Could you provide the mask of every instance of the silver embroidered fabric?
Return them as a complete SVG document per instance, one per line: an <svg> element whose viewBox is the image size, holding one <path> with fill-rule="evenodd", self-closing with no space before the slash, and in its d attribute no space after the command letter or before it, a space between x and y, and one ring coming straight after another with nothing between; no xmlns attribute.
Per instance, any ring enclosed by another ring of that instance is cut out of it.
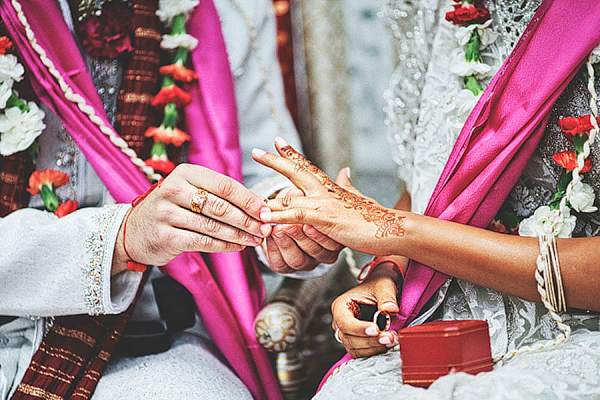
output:
<svg viewBox="0 0 600 400"><path fill-rule="evenodd" d="M565 322L575 331L566 344L547 350L519 355L508 361L496 364L493 372L472 376L460 373L438 379L428 390L402 385L400 356L397 350L369 358L354 360L340 368L314 399L323 400L336 398L353 399L366 398L455 399L600 399L600 318L596 314L573 310L561 316ZM432 43L431 57L425 79L420 92L420 106L411 126L412 139L407 135L396 141L401 151L413 150L414 158L407 164L400 164L400 171L411 174L410 191L417 211L422 211L456 139L446 140L452 120L439 111L460 89L444 71L450 60L446 46L456 46L452 32L453 26L442 19L445 12L451 10L452 1L446 1L439 9L439 24ZM451 279L441 288L414 324L440 319L483 319L489 322L493 356L497 357L514 348L556 338L559 331L543 305L504 294L458 279ZM536 208L546 203L553 194L560 171L551 158L554 153L572 148L556 123L563 116L579 116L589 113L589 96L582 80L576 77L554 105L548 127L535 155L506 201L521 218L531 215ZM486 2L501 38L492 50L489 64L497 68L516 43L541 1L496 0ZM579 216L574 236L595 236L600 228L600 213ZM597 157L599 149L596 143L592 150L593 169L583 179L594 188L597 197L600 193L600 167ZM398 121L408 121L405 108L390 109ZM395 1L400 13L407 3L417 7L423 3ZM423 154L438 157L422 161ZM400 78L394 77L391 83L397 86ZM403 129L396 126L391 124L391 129ZM394 15L389 9L385 15ZM420 194L425 189L427 196Z"/></svg>

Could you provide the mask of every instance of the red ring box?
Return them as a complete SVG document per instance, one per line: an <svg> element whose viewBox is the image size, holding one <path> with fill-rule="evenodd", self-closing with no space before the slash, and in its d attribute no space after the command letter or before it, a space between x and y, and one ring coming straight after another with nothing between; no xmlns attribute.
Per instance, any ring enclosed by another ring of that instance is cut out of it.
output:
<svg viewBox="0 0 600 400"><path fill-rule="evenodd" d="M475 374L493 369L489 331L487 322L482 320L446 320L431 322L402 329L398 331L402 369L403 383L426 388L434 381L441 376L460 371Z"/></svg>

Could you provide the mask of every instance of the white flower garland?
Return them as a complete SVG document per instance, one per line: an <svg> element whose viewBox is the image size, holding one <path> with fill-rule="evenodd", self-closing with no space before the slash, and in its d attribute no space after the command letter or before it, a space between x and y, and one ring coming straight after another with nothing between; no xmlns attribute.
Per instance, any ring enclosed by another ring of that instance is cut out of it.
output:
<svg viewBox="0 0 600 400"><path fill-rule="evenodd" d="M24 70L23 65L19 63L17 57L11 54L2 54L0 57L0 109L3 113L0 116L0 155L5 156L9 156L18 152L28 149L42 132L46 126L43 122L45 115L35 102L27 102L17 97L17 93L13 89L13 83L23 80ZM12 96L15 96L19 105L13 105L7 109L7 103Z"/></svg>

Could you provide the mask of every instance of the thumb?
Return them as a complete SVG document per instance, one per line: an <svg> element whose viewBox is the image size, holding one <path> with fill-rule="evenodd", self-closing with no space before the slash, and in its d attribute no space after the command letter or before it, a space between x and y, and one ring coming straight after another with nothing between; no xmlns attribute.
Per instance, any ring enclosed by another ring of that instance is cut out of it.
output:
<svg viewBox="0 0 600 400"><path fill-rule="evenodd" d="M374 293L373 294L378 305L378 309L383 312L386 312L391 314L395 314L399 312L399 309L397 301L397 293L398 291L395 282L391 279L379 279L374 289Z"/></svg>
<svg viewBox="0 0 600 400"><path fill-rule="evenodd" d="M350 169L349 167L345 167L340 170L337 176L336 180L336 184L346 189L355 190L352 184L350 176Z"/></svg>

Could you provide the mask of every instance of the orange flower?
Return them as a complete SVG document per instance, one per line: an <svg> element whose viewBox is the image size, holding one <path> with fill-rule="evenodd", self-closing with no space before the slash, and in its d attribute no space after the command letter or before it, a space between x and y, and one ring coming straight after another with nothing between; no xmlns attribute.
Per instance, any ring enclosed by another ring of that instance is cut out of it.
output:
<svg viewBox="0 0 600 400"><path fill-rule="evenodd" d="M171 64L160 67L159 72L163 75L172 75L173 79L177 81L189 83L198 78L196 72L178 64Z"/></svg>
<svg viewBox="0 0 600 400"><path fill-rule="evenodd" d="M0 37L0 54L5 54L8 49L12 46L12 43L7 36L4 36Z"/></svg>
<svg viewBox="0 0 600 400"><path fill-rule="evenodd" d="M154 156L146 161L145 164L151 167L156 171L166 174L169 174L175 167L174 163L173 163L164 156L158 157L160 156Z"/></svg>
<svg viewBox="0 0 600 400"><path fill-rule="evenodd" d="M67 215L76 210L78 206L78 202L73 200L68 200L68 201L59 205L54 214L58 216L59 218Z"/></svg>
<svg viewBox="0 0 600 400"><path fill-rule="evenodd" d="M173 103L179 108L188 105L191 101L191 96L186 92L181 89L175 85L170 85L172 86L162 88L159 92L153 99L151 104L156 107L161 106L165 106L166 104Z"/></svg>
<svg viewBox="0 0 600 400"><path fill-rule="evenodd" d="M573 171L577 164L577 158L574 151L564 151L555 154L552 156L555 162L561 166L569 171ZM584 173L590 170L592 166L592 162L589 158L585 160L583 169L579 172Z"/></svg>
<svg viewBox="0 0 600 400"><path fill-rule="evenodd" d="M593 125L591 123L590 114L579 117L565 117L560 119L558 123L563 133L568 139L572 141L574 135L586 134L593 129ZM600 123L600 119L596 120Z"/></svg>
<svg viewBox="0 0 600 400"><path fill-rule="evenodd" d="M182 145L185 142L191 139L191 137L181 130L176 128L165 128L161 125L160 127L149 127L145 133L145 137L153 137L155 141L159 141L163 142L167 144L172 144L178 147Z"/></svg>
<svg viewBox="0 0 600 400"><path fill-rule="evenodd" d="M40 191L42 186L46 185L51 189L57 188L62 186L69 181L69 176L65 173L58 171L49 169L45 169L44 171L37 170L33 172L29 179L29 186L26 190L32 195L37 195Z"/></svg>

